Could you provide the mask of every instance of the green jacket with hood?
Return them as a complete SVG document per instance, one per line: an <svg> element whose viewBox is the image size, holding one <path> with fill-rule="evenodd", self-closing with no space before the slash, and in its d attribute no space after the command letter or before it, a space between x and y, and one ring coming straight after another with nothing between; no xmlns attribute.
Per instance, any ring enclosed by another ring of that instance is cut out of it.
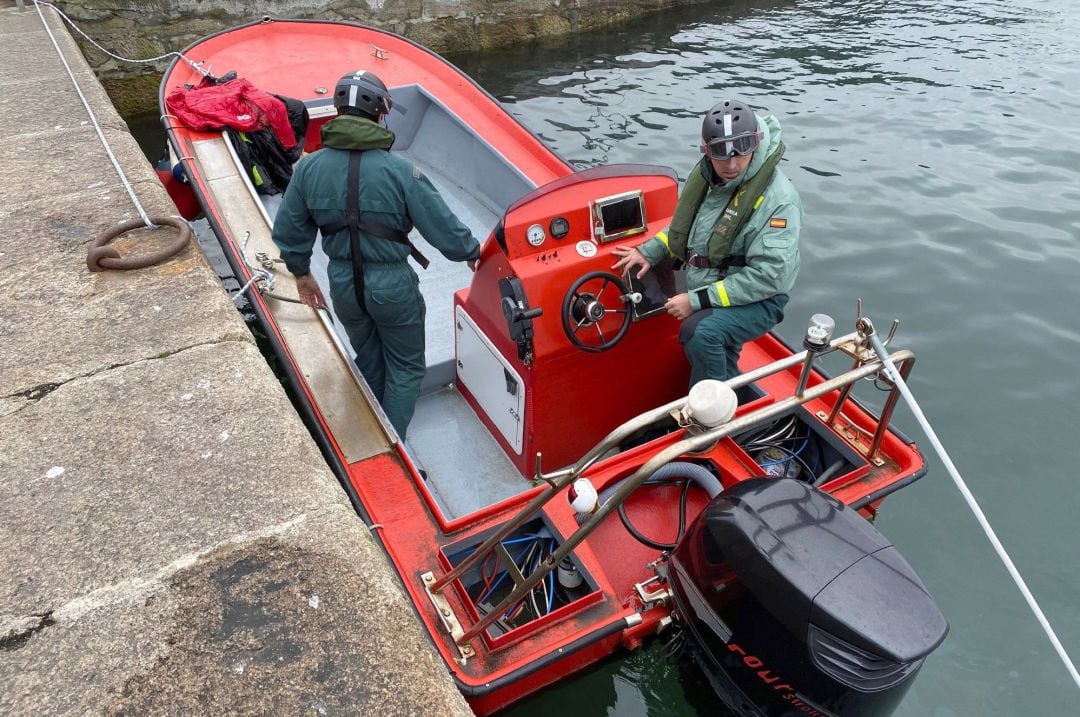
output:
<svg viewBox="0 0 1080 717"><path fill-rule="evenodd" d="M477 259L481 247L468 228L453 214L432 184L411 161L387 152L394 140L393 133L372 121L358 116L342 115L328 122L322 129L323 148L302 158L296 167L273 226L272 236L288 269L297 277L309 273L311 255L318 227L345 220L349 150L365 150L361 160L360 219L407 232L413 224L429 243L450 260L463 261ZM405 264L410 250L405 245L360 231L360 246L364 264ZM349 232L348 228L323 238L323 249L331 260L330 281L352 281Z"/></svg>
<svg viewBox="0 0 1080 717"><path fill-rule="evenodd" d="M756 209L735 237L728 254L745 257L745 266L729 268L726 276L721 276L719 269L688 266L686 278L691 306L694 311L704 308L695 290L707 287L711 307L723 307L753 303L792 290L800 264L798 241L803 217L802 203L797 191L781 170L777 168ZM762 140L745 172L731 182L720 184L708 161L697 165L690 171L702 171L710 187L693 221L687 245L688 251L708 257L708 245L719 217L738 188L761 168L781 142L781 130L778 120L770 115L757 118ZM668 247L666 230L637 247L652 266L673 254Z"/></svg>

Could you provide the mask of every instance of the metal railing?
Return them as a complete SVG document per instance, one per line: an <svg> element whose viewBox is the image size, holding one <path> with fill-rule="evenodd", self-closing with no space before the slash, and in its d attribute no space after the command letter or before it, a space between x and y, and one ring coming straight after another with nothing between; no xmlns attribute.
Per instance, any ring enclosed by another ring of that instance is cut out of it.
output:
<svg viewBox="0 0 1080 717"><path fill-rule="evenodd" d="M548 487L535 498L512 519L501 527L461 563L429 586L431 592L438 592L472 567L499 543L527 521L555 495L579 477L603 455L639 430L653 424L686 406L687 398L683 397L639 415L616 428L572 466L546 474L540 472L538 454L536 480L546 482ZM808 352L804 351L725 381L733 390L773 374L804 363ZM825 351L817 352L819 356L835 351L843 344L855 340L859 334L854 332L833 340Z"/></svg>
<svg viewBox="0 0 1080 717"><path fill-rule="evenodd" d="M702 451L724 438L746 430L762 422L783 414L802 404L850 386L858 380L876 375L884 369L876 355L837 377L825 380L795 395L782 399L723 425L683 439L660 451L620 484L614 493L534 571L476 623L456 639L458 646L468 644L509 608L523 598L542 580L609 515L659 468L682 455ZM459 564L440 578L426 586L430 592L437 593L478 563L505 538L529 519L554 497L579 477L602 455L639 429L685 407L687 399L682 398L633 418L613 431L585 456L571 467L547 475L537 474L549 486ZM806 362L807 354L803 351L725 382L733 389ZM834 340L819 355L833 351L853 341L866 340L859 333L853 333ZM901 350L893 354L895 361L904 363L909 371L914 359L913 351ZM878 446L887 428L887 421L880 421L872 445Z"/></svg>

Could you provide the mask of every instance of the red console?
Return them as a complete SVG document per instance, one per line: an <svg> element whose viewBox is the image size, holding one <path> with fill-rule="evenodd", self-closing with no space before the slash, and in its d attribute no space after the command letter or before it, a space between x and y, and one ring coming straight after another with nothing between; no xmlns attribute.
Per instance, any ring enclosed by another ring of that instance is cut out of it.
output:
<svg viewBox="0 0 1080 717"><path fill-rule="evenodd" d="M525 477L534 474L536 454L542 452L544 471L572 464L623 421L686 394L689 369L678 340L678 322L659 308L673 286L636 304L624 277L612 274L615 246L637 246L670 225L679 192L676 175L667 168L636 165L613 165L581 171L544 185L511 205L483 247L479 266L470 288L456 293L455 308L459 389Z"/></svg>

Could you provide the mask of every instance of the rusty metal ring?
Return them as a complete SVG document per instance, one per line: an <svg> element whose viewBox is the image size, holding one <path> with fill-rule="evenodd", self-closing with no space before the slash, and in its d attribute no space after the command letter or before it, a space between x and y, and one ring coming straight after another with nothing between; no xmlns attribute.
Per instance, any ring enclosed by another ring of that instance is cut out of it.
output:
<svg viewBox="0 0 1080 717"><path fill-rule="evenodd" d="M135 258L123 258L114 248L106 246L110 242L128 231L149 226L141 219L129 220L97 236L90 244L87 256L87 265L90 271L99 272L107 269L126 270L143 268L160 262L173 256L182 250L190 240L192 232L189 223L176 217L156 217L149 220L155 225L171 226L179 230L180 234L177 239L163 249Z"/></svg>

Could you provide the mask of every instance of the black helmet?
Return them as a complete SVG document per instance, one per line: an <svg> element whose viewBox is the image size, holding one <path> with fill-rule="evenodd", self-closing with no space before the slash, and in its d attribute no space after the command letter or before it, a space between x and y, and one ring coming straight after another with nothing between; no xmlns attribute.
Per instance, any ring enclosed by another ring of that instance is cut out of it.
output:
<svg viewBox="0 0 1080 717"><path fill-rule="evenodd" d="M708 157L722 160L734 156L741 156L753 152L760 143L761 135L757 128L756 116L749 104L738 98L732 97L715 105L706 115L703 122L701 151Z"/></svg>
<svg viewBox="0 0 1080 717"><path fill-rule="evenodd" d="M391 104L388 88L374 73L363 70L357 70L343 76L336 85L334 96L334 106L341 112L349 114L359 114L373 118L389 112Z"/></svg>

